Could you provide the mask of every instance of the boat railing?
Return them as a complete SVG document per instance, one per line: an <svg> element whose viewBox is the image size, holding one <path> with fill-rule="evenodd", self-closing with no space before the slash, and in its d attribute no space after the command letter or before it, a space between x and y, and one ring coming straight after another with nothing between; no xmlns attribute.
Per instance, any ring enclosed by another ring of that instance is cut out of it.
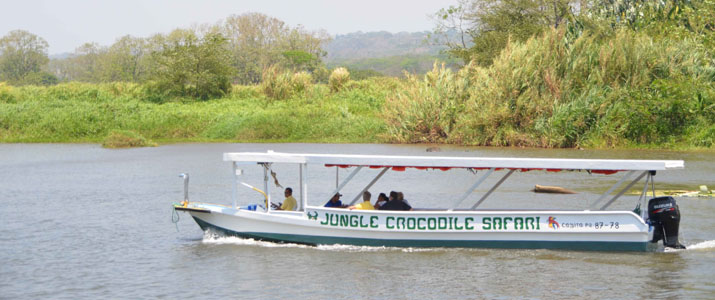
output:
<svg viewBox="0 0 715 300"><path fill-rule="evenodd" d="M482 209L460 208L451 209L445 208L413 208L412 211L442 211L469 212L492 211L570 211L568 212L575 211L586 211L582 209L571 209L553 208L531 209L507 208L496 208Z"/></svg>
<svg viewBox="0 0 715 300"><path fill-rule="evenodd" d="M655 171L683 167L683 161L600 160L513 158L418 157L351 155L303 154L278 153L270 151L264 153L224 153L224 159L233 163L234 177L233 208L237 206L237 185L242 184L263 194L265 201L264 212L271 213L275 211L270 208L271 196L269 180L271 174L276 187L281 187L272 169L272 163L299 164L299 187L297 211L304 214L308 204L307 180L308 164L312 164L336 168L335 187L329 195L338 193L363 170L376 169L380 170L346 205L353 205L358 201L364 192L370 189L388 170L403 171L407 168L448 170L454 168L467 168L475 174L480 170L480 174L465 191L447 204L451 208L420 208L415 211L480 211L485 210L480 208L500 186L516 171L524 172L535 170L544 170L549 172L585 170L590 174L614 174L620 172L627 172L622 178L594 201L589 204L587 209L547 209L553 211L604 211L642 179L646 178L645 186L652 182ZM239 176L243 175L242 170L238 168L239 164L259 164L263 170L263 190L239 181ZM507 171L468 208L456 208L468 200L488 177L501 170ZM338 168L354 168L346 177L339 180ZM639 199L638 204L642 205L644 200ZM529 209L512 209L522 211ZM504 211L510 209L494 209ZM545 209L533 209L537 211Z"/></svg>

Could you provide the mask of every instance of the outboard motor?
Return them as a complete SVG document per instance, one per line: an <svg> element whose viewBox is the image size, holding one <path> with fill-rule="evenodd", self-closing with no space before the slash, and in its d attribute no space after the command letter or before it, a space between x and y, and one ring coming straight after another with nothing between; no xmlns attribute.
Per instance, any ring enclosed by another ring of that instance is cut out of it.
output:
<svg viewBox="0 0 715 300"><path fill-rule="evenodd" d="M663 246L680 249L685 249L685 247L678 242L678 236L680 217L679 209L674 198L669 196L652 198L648 203L648 214L650 224L654 227L653 238L651 242L656 243L663 238Z"/></svg>

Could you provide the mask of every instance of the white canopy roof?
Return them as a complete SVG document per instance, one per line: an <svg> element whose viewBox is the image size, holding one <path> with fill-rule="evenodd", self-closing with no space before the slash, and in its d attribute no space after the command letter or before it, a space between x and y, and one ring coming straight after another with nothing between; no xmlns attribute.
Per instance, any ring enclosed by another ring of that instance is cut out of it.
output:
<svg viewBox="0 0 715 300"><path fill-rule="evenodd" d="M615 171L638 170L660 170L684 168L684 162L680 160L626 160L604 159L565 159L543 158L510 158L488 157L456 157L434 156L402 156L368 155L318 154L305 154L283 153L269 151L264 153L252 152L224 153L224 161L264 163L295 163L324 164L330 166L350 167L355 166L388 167L447 168L499 168L529 170L534 169L557 170L592 170Z"/></svg>

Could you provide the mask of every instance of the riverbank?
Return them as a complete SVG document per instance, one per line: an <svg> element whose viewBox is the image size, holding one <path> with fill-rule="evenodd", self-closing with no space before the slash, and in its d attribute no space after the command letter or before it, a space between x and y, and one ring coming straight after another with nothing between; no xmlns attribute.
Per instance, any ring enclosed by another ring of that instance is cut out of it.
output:
<svg viewBox="0 0 715 300"><path fill-rule="evenodd" d="M195 101L191 99L176 99L163 103L150 102L142 85L126 83L97 84L77 83L66 83L48 87L0 85L0 143L103 143L115 131L131 132L150 141L161 144L191 142L243 142L360 143L438 143L468 145L513 146L556 148L639 148L685 150L712 149L714 126L707 121L708 115L695 116L705 121L705 125L681 126L667 143L651 142L646 139L633 139L616 130L595 134L587 132L578 138L579 143L544 145L533 143L510 143L498 144L463 137L468 128L456 128L448 135L440 135L441 125L422 122L421 128L412 128L416 135L437 137L408 140L402 136L411 127L400 125L411 120L411 115L422 114L424 119L439 122L443 115L434 111L448 106L438 102L430 107L409 107L396 112L396 104L405 103L410 99L419 102L420 95L406 99L404 95L412 89L420 89L417 79L374 78L366 80L349 82L343 90L332 93L327 85L317 84L286 99L274 99L264 96L260 86L234 86L231 94L224 98L205 101ZM632 120L622 119L619 124L638 124L648 126L638 115ZM572 118L584 118L578 110L568 116ZM428 76L439 75L449 71L438 70ZM611 139L609 143L602 143L604 135ZM525 127L520 131L529 132L535 129ZM509 127L515 135L519 130Z"/></svg>
<svg viewBox="0 0 715 300"><path fill-rule="evenodd" d="M105 142L112 132L124 132L126 136L162 143L187 142L310 142L329 143L428 143L476 146L504 146L550 148L601 148L712 149L715 144L715 72L711 54L693 40L659 39L627 30L616 30L603 34L585 32L577 37L563 30L552 30L522 43L509 43L489 68L469 64L456 71L435 63L433 70L423 75L407 75L405 80L386 76L351 81L347 70L336 69L328 84L314 84L311 74L303 72L295 73L274 68L265 71L261 85L235 86L220 99L201 100L171 96L156 89L153 83L111 83L95 84L71 82L47 87L29 86L16 87L0 83L0 142Z"/></svg>

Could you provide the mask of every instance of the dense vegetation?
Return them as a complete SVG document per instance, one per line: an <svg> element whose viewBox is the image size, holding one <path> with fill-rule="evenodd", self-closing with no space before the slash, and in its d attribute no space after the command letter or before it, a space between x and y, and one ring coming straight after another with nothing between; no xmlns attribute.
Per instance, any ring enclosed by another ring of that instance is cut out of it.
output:
<svg viewBox="0 0 715 300"><path fill-rule="evenodd" d="M324 64L323 34L286 26L279 21L260 14L234 16L217 26L183 29L146 39L122 38L109 48L88 47L79 54L66 58L66 63L47 64L46 41L27 32L15 31L0 39L0 82L0 142L101 142L116 147L178 141L228 141L449 143L498 146L714 148L715 125L715 1L661 1L472 0L439 12L435 38L447 31L464 33L457 40L445 41L451 60L462 59L466 65L455 69L438 62L424 75L412 73L401 79L335 65L332 71ZM530 27L518 25L527 20Z"/></svg>
<svg viewBox="0 0 715 300"><path fill-rule="evenodd" d="M714 57L715 1L674 1L666 2L644 1L581 1L581 14L574 14L568 8L572 1L499 1L463 1L462 6L441 11L443 19L466 18L454 24L470 21L476 26L467 31L473 40L472 45L453 43L450 51L466 58L471 63L456 72L439 67L421 78L411 77L407 86L386 102L386 110L396 116L388 126L389 133L401 142L442 142L467 144L554 147L602 147L644 145L667 148L687 145L693 147L712 147L715 140L715 63ZM503 23L509 19L529 20L536 28L521 27L517 21ZM494 46L500 41L504 42L503 48L494 53ZM524 30L537 33L524 41ZM483 39L495 42L485 48Z"/></svg>

